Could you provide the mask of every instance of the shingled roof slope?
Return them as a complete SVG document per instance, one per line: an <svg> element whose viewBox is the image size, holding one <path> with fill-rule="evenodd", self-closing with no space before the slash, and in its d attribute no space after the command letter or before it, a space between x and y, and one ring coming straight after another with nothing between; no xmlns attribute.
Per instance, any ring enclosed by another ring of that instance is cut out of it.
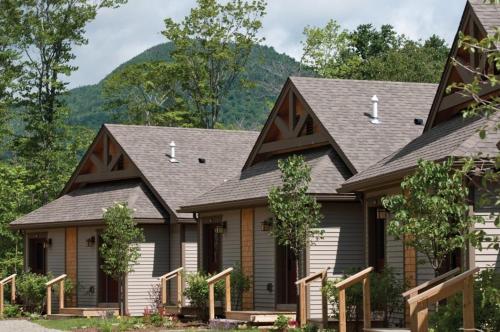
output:
<svg viewBox="0 0 500 332"><path fill-rule="evenodd" d="M324 79L301 77L290 77L291 81L309 106L354 167L358 173L365 169L376 161L400 148L422 133L424 126L414 124L415 118L426 119L437 88L437 84L351 80ZM371 124L369 115L373 113L371 98L376 94L379 100L378 104L380 124Z"/></svg>
<svg viewBox="0 0 500 332"><path fill-rule="evenodd" d="M47 225L70 222L97 221L102 220L103 209L111 206L116 202L127 202L129 207L135 210L134 215L135 219L158 219L163 220L169 217L165 210L155 198L146 185L139 180L131 180L127 181L92 184L71 192L12 222L11 226L15 228L30 224Z"/></svg>
<svg viewBox="0 0 500 332"><path fill-rule="evenodd" d="M147 180L176 216L180 218L192 218L192 214L176 212L180 206L190 200L238 174L241 170L246 158L258 135L258 132L246 131L217 130L185 128L119 125L107 125L106 127ZM169 145L171 141L175 141L177 163L170 162L170 149ZM203 158L206 162L200 163L199 158Z"/></svg>
<svg viewBox="0 0 500 332"><path fill-rule="evenodd" d="M488 34L493 34L500 25L500 4L492 4L483 0L468 0L474 12L485 29Z"/></svg>
<svg viewBox="0 0 500 332"><path fill-rule="evenodd" d="M480 128L491 127L491 121L495 121L494 119L478 118L465 119L460 116L456 117L433 128L392 154L388 156L366 170L357 174L345 182L342 187L342 191L347 191L356 190L368 185L374 181L379 181L383 177L398 173L405 173L416 167L417 163L419 159L439 161L449 157L466 157L479 155L483 158L490 158L498 152L497 144L500 139L500 132L489 132L485 139L481 139L478 132Z"/></svg>
<svg viewBox="0 0 500 332"><path fill-rule="evenodd" d="M201 206L211 205L210 208L214 208L219 204L226 204L245 200L266 199L270 189L282 184L280 176L281 174L278 165L278 160L287 157L282 155L258 163L242 171L240 175L233 178L223 183L186 204L187 208L183 208L183 210L198 211ZM312 180L309 189L309 193L314 194L329 194L336 193L335 189L351 175L351 174L336 152L330 146L307 151L302 154L311 168L311 176Z"/></svg>

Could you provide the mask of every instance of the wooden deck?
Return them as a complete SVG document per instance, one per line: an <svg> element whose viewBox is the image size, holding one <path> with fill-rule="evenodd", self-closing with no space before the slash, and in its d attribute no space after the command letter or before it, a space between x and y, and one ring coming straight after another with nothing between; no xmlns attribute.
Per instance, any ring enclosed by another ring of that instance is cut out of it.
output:
<svg viewBox="0 0 500 332"><path fill-rule="evenodd" d="M291 320L295 320L296 316L296 312L284 311L230 311L226 313L226 318L231 320L235 320L247 322L254 324L272 324L276 320L279 315L283 315L287 317Z"/></svg>
<svg viewBox="0 0 500 332"><path fill-rule="evenodd" d="M111 311L114 316L119 316L119 309L115 307L94 307L90 308L86 307L71 307L67 308L61 308L57 314L52 314L48 315L48 319L54 319L72 317L104 317L111 314Z"/></svg>

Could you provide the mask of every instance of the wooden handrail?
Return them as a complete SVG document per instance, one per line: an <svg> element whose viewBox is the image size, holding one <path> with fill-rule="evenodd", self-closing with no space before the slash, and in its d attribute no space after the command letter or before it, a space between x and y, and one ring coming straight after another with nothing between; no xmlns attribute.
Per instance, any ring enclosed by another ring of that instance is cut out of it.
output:
<svg viewBox="0 0 500 332"><path fill-rule="evenodd" d="M463 330L473 331L474 327L474 296L473 292L474 274L480 270L476 267L450 279L419 294L409 298L407 302L410 308L411 332L423 332L428 330L428 311L429 304L435 303L451 296L459 292L463 292Z"/></svg>
<svg viewBox="0 0 500 332"><path fill-rule="evenodd" d="M11 304L14 304L16 296L15 297L16 291L16 278L17 274L13 274L5 278L0 281L0 317L3 317L4 307L4 286L9 283L11 283Z"/></svg>
<svg viewBox="0 0 500 332"><path fill-rule="evenodd" d="M47 315L51 315L52 313L52 302L51 304L52 296L52 287L55 283L59 283L59 309L63 309L64 307L64 281L67 276L68 275L64 274L51 280L45 284L47 287Z"/></svg>
<svg viewBox="0 0 500 332"><path fill-rule="evenodd" d="M183 303L183 273L184 267L180 267L165 274L160 277L161 289L161 300L163 305L165 305L167 301L167 281L177 277L177 307L181 310Z"/></svg>
<svg viewBox="0 0 500 332"><path fill-rule="evenodd" d="M336 284L335 286L339 291L339 332L347 332L346 301L346 288L350 287L356 284L361 282L363 286L363 319L364 329L369 329L371 326L371 316L370 293L370 282L369 275L374 269L373 267L369 267L361 271Z"/></svg>
<svg viewBox="0 0 500 332"><path fill-rule="evenodd" d="M307 299L307 285L313 281L321 277L322 287L326 286L327 273L330 268L329 266L321 271L311 274L295 282L299 289L299 297L300 309L299 316L300 326L303 327L307 324L307 305L306 301ZM326 294L322 293L322 312L323 328L327 328L328 320L327 301Z"/></svg>
<svg viewBox="0 0 500 332"><path fill-rule="evenodd" d="M207 279L207 281L209 288L209 316L210 320L215 319L215 291L214 287L215 283L219 281L224 278L225 280L225 312L231 312L231 283L230 279L233 268L229 268Z"/></svg>
<svg viewBox="0 0 500 332"><path fill-rule="evenodd" d="M408 290L401 294L404 298L409 297L411 297L417 295L420 291L438 283L448 278L456 275L460 273L460 268L456 268L443 274L439 276L421 284L409 290Z"/></svg>

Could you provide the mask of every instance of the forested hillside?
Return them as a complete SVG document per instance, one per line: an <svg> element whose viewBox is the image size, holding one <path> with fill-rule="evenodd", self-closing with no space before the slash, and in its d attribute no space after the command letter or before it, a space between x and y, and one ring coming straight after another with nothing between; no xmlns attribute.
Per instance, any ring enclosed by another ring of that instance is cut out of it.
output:
<svg viewBox="0 0 500 332"><path fill-rule="evenodd" d="M223 106L222 121L225 126L231 127L255 129L262 125L280 90L287 77L291 75L311 75L310 71L300 71L299 63L287 55L277 53L272 47L262 46L255 46L246 68L246 76L253 84L249 88L238 85L232 89ZM96 129L104 122L113 122L112 115L108 112L103 111L102 107L103 103L101 93L104 80L95 85L85 86L70 90L66 98L69 106L72 111L71 120L72 124L81 124ZM162 60L169 61L169 54L173 45L169 43L164 43L151 48L138 55L115 69L115 71L119 70L130 64Z"/></svg>

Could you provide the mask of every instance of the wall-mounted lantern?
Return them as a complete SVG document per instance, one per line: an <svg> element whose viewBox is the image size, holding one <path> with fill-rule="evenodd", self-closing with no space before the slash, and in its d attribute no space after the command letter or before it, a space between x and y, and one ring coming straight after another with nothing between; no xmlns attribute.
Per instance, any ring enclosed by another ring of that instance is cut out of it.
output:
<svg viewBox="0 0 500 332"><path fill-rule="evenodd" d="M386 220L387 218L387 210L383 208L377 208L376 214L376 218L379 220Z"/></svg>
<svg viewBox="0 0 500 332"><path fill-rule="evenodd" d="M52 239L50 238L46 239L45 240L43 243L44 245L44 248L51 247L52 245Z"/></svg>
<svg viewBox="0 0 500 332"><path fill-rule="evenodd" d="M215 231L216 234L222 234L224 233L227 226L227 224L228 223L224 222L223 223L216 226L214 231Z"/></svg>
<svg viewBox="0 0 500 332"><path fill-rule="evenodd" d="M271 231L273 223L271 219L268 219L261 222L261 231L267 232Z"/></svg>
<svg viewBox="0 0 500 332"><path fill-rule="evenodd" d="M87 244L87 247L91 247L95 244L96 240L95 236L93 236L91 237L86 240Z"/></svg>

